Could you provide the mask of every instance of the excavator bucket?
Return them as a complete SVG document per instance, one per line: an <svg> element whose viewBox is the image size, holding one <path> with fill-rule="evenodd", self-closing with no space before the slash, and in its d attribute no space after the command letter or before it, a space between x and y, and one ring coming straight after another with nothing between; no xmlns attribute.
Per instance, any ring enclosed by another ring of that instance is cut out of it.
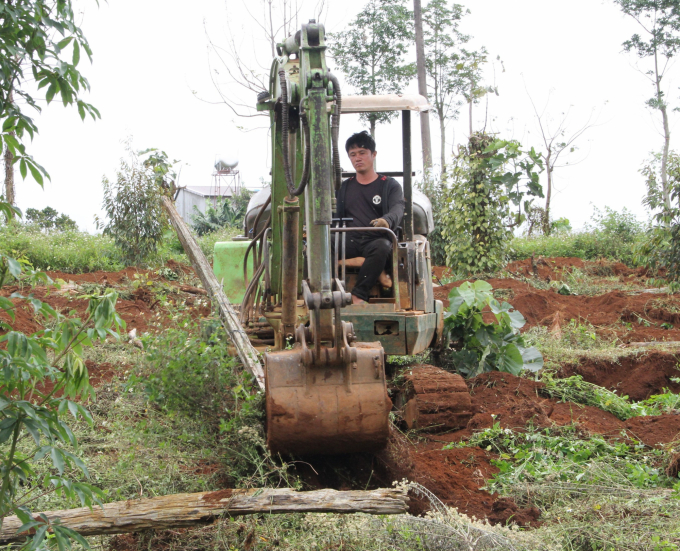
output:
<svg viewBox="0 0 680 551"><path fill-rule="evenodd" d="M331 454L374 451L385 446L388 436L388 417L392 404L387 393L384 370L384 356L382 346L377 343L355 343L357 361L345 366L305 366L303 350L299 343L291 349L265 354L267 431L267 445L272 452L300 455L309 454Z"/></svg>

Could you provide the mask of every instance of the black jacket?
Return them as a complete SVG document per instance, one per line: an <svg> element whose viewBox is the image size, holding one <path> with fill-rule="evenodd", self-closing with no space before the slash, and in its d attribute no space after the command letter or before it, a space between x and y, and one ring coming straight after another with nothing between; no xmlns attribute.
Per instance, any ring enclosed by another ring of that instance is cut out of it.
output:
<svg viewBox="0 0 680 551"><path fill-rule="evenodd" d="M378 176L383 182L381 194L381 205L382 213L381 217L388 222L391 230L395 232L402 222L405 208L405 204L402 187L394 178L384 176L379 174ZM336 194L336 218L345 218L345 201L348 182L353 178L344 181Z"/></svg>

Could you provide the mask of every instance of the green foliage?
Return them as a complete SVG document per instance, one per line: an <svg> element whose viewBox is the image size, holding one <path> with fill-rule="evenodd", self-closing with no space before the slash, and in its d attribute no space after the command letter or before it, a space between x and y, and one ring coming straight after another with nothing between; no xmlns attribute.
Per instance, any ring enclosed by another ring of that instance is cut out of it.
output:
<svg viewBox="0 0 680 551"><path fill-rule="evenodd" d="M223 228L240 228L247 212L247 205L253 193L244 188L238 195L230 198L220 198L214 206L211 202L207 203L205 213L200 212L194 205L194 214L192 214L192 226L200 237L208 233L217 231Z"/></svg>
<svg viewBox="0 0 680 551"><path fill-rule="evenodd" d="M443 212L441 233L446 243L447 265L457 271L476 273L492 271L503 265L507 259L508 247L513 234L513 229L525 220L524 212L531 203L526 197L542 196L538 172L543 169L541 161L536 151L522 152L519 142L499 140L480 132L471 135L468 147L461 148L453 169L450 189L444 190Z"/></svg>
<svg viewBox="0 0 680 551"><path fill-rule="evenodd" d="M120 251L109 236L91 235L83 232L69 231L45 234L35 228L13 223L0 226L0 250L7 251L17 258L22 258L35 269L60 271L68 273L81 273L99 270L114 271L124 268L124 264Z"/></svg>
<svg viewBox="0 0 680 551"><path fill-rule="evenodd" d="M519 330L526 324L524 317L507 302L500 303L493 297L492 288L487 282L479 280L473 283L465 282L460 287L452 289L449 295L450 304L448 312L445 312L445 329L456 350L448 355L456 370L467 377L472 377L485 372L496 370L518 375L523 369L538 371L543 365L543 357L535 347L526 347ZM484 321L485 316L494 318L493 322Z"/></svg>
<svg viewBox="0 0 680 551"><path fill-rule="evenodd" d="M499 470L488 486L491 491L498 491L518 483L565 482L580 482L584 484L600 484L607 480L605 472L600 477L596 471L586 469L599 463L615 465L619 475L634 488L643 489L671 487L675 481L664 474L662 470L653 464L649 453L644 453L640 447L620 442L606 440L601 436L588 436L580 434L578 428L574 426L517 432L501 427L499 422L492 427L475 434L464 446L480 446L499 455L499 459L491 461ZM657 451L652 455L661 456L663 452Z"/></svg>
<svg viewBox="0 0 680 551"><path fill-rule="evenodd" d="M563 401L593 406L611 413L620 419L624 420L647 413L643 406L638 406L631 404L627 396L620 396L597 385L584 381L580 375L559 379L554 378L551 373L544 373L540 379L546 386L546 393L554 398L558 398Z"/></svg>
<svg viewBox="0 0 680 551"><path fill-rule="evenodd" d="M405 0L369 0L363 9L343 32L329 34L330 53L347 80L361 95L371 95L393 93L400 93L403 87L415 75L415 65L404 60L414 36L412 14L406 6ZM397 112L361 113L361 120L369 122L371 129L371 134L375 135L375 124L388 122L397 116Z"/></svg>
<svg viewBox="0 0 680 551"><path fill-rule="evenodd" d="M77 223L64 213L60 214L54 209L48 206L41 210L30 208L26 210L26 220L28 224L35 224L41 229L48 232L51 230L62 231L78 231Z"/></svg>
<svg viewBox="0 0 680 551"><path fill-rule="evenodd" d="M160 175L155 172L156 167L140 163L140 160L128 141L126 149L129 155L129 160L121 159L115 182L110 181L107 177L103 178L104 199L103 206L108 220L104 227L104 233L111 236L122 252L125 263L140 265L155 255L162 240L167 221L161 202L162 189L158 183ZM99 219L96 224L100 225Z"/></svg>
<svg viewBox="0 0 680 551"><path fill-rule="evenodd" d="M583 231L576 232L566 231L557 231L549 235L517 237L512 240L509 250L509 260L520 260L538 256L553 257L576 257L586 260L594 260L605 258L622 262L630 266L636 266L639 260L636 248L643 239L645 225L636 219L635 215L624 208L620 213L606 206L602 210L595 208L592 221Z"/></svg>
<svg viewBox="0 0 680 551"><path fill-rule="evenodd" d="M463 16L471 12L458 4L449 5L445 0L431 0L423 10L423 27L426 71L427 71L430 101L439 120L440 125L441 157L441 178L446 179L446 138L445 129L447 120L458 118L459 108L463 103L459 100L470 86L469 62L472 55L461 48L471 37L460 32L459 26Z"/></svg>
<svg viewBox="0 0 680 551"><path fill-rule="evenodd" d="M657 285L668 284L674 291L680 287L680 155L672 151L668 155L666 170L666 189L669 196L671 206L667 206L661 175L662 169L662 154L653 154L640 171L645 178L647 190L643 203L652 213L652 224L636 249L635 261L650 268L655 272L664 271L664 275L656 279Z"/></svg>
<svg viewBox="0 0 680 551"><path fill-rule="evenodd" d="M201 419L208 432L219 436L217 445L228 472L236 485L243 486L289 485L294 482L288 479L287 465L276 465L265 445L263 430L263 410L262 395L252 380L229 353L227 334L218 320L212 327L213 331L208 338L201 337L198 325L189 318L180 319L177 328L167 330L158 335L144 337L145 354L143 366L127 382L127 389L143 388L149 400L170 413Z"/></svg>
<svg viewBox="0 0 680 551"><path fill-rule="evenodd" d="M70 547L70 540L74 539L87 548L87 544L81 536L44 517L34 518L28 506L34 499L35 488L28 484L29 479L34 478L36 464L48 457L52 467L39 483L45 493L53 492L66 498L79 500L82 505L91 505L99 500L101 492L91 485L72 478L78 472L89 478L88 468L76 453L78 444L73 432L64 419L67 414L92 424L91 414L74 399L78 396L94 396L83 358L83 349L110 336L118 338L118 329L124 329L125 324L115 311L117 293L110 291L103 295L90 295L86 320L65 317L31 295L24 297L15 292L11 297L22 300L47 321L48 328L29 336L12 330L11 323L0 322L5 333L1 338L0 363L3 375L0 381L0 445L3 451L0 467L0 519L15 513L24 523L20 531L35 529L35 535L29 543L29 548L38 549L50 528L60 548ZM17 305L8 298L0 298L0 306L13 323ZM32 438L33 445L27 453L17 445L26 438ZM8 260L9 272L19 278L20 267ZM32 274L36 277L45 278L44 274ZM7 274L3 273L1 287Z"/></svg>
<svg viewBox="0 0 680 551"><path fill-rule="evenodd" d="M33 94L45 88L45 98L47 105L56 97L60 98L64 106L76 104L81 120L89 113L94 120L100 116L96 108L81 99L81 94L90 90L89 81L77 70L83 50L91 61L91 50L81 30L77 25L71 0L23 0L19 2L3 2L0 6L0 81L0 120L2 127L0 138L13 157L13 163L18 164L23 178L30 172L33 178L42 186L45 177L49 178L48 172L28 155L23 140L27 134L32 140L38 128L33 120L23 110L27 105L39 112L41 108Z"/></svg>

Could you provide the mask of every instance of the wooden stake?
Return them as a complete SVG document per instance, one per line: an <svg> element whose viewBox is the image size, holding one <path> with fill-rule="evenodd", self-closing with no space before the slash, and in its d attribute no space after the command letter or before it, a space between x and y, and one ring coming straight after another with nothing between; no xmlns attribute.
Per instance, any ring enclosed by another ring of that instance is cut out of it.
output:
<svg viewBox="0 0 680 551"><path fill-rule="evenodd" d="M44 513L51 522L58 518L63 525L85 536L108 535L135 532L151 528L158 530L206 524L211 523L222 515L231 517L253 514L314 513L365 513L379 515L402 514L407 512L408 497L404 491L397 489L382 489L367 491L337 491L329 489L306 492L298 492L288 489L261 489L239 490L226 489L212 492L180 494L110 503L102 507L94 506L92 510L88 507ZM0 544L6 544L22 540L27 536L15 533L23 524L16 516L5 518L0 531ZM38 514L34 514L34 519L39 520Z"/></svg>
<svg viewBox="0 0 680 551"><path fill-rule="evenodd" d="M218 310L224 326L236 348L242 363L255 378L261 389L265 390L265 380L264 371L257 352L250 342L240 323L239 318L225 294L211 267L187 225L179 214L170 198L164 196L162 199L163 205L182 245L205 289Z"/></svg>

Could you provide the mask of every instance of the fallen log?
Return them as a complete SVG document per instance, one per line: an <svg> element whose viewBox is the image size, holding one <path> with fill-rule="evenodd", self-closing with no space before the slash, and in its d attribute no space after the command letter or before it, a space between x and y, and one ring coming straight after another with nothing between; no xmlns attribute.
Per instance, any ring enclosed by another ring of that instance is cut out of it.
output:
<svg viewBox="0 0 680 551"><path fill-rule="evenodd" d="M162 202L172 225L195 271L202 283L205 290L217 308L222 322L234 345L242 362L255 378L261 389L265 389L264 371L259 359L257 351L250 342L240 323L239 318L225 294L212 269L190 230L179 214L170 198L163 196Z"/></svg>
<svg viewBox="0 0 680 551"><path fill-rule="evenodd" d="M61 524L85 536L122 534L150 529L166 529L208 524L213 522L220 516L230 517L254 514L310 513L364 513L378 515L402 514L407 512L408 496L401 489L382 489L367 491L339 491L328 489L305 492L298 492L288 489L266 489L234 490L226 489L217 491L186 494L179 494L110 503L102 507L98 506L48 512L44 513L51 522L58 518ZM0 544L6 544L23 540L27 534L16 534L22 523L16 516L5 518L0 531ZM40 520L37 513L33 515L36 520Z"/></svg>

